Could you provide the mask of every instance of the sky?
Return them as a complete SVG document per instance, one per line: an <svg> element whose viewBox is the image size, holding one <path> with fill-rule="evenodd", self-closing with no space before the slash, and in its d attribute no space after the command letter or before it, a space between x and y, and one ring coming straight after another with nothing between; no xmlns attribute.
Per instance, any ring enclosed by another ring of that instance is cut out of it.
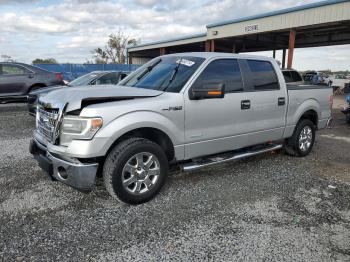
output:
<svg viewBox="0 0 350 262"><path fill-rule="evenodd" d="M128 0L110 1L88 0L0 0L0 55L8 55L17 61L29 63L36 58L54 58L62 63L83 63L88 59L92 59L92 50L97 47L102 47L106 43L109 34L118 32L119 29L129 36L137 39L144 43L172 38L179 36L206 32L205 25L219 21L247 16L261 13L314 2L319 0L245 0L193 0L189 1L173 0ZM293 67L299 70L315 69L350 70L350 45L344 46L299 49L295 50ZM259 54L272 56L272 52L264 52ZM277 52L277 59L281 60L281 52Z"/></svg>

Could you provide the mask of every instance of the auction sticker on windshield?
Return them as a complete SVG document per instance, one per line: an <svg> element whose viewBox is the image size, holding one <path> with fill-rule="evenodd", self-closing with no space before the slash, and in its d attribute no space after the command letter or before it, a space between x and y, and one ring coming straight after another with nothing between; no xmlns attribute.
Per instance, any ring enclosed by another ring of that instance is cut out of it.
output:
<svg viewBox="0 0 350 262"><path fill-rule="evenodd" d="M186 66L190 67L194 65L195 63L195 62L185 59L181 59L177 60L177 63L179 63Z"/></svg>

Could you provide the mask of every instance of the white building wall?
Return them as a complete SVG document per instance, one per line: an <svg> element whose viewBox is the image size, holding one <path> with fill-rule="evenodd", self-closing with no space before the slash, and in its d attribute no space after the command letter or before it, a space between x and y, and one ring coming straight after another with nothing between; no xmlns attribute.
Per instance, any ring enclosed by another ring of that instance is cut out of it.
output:
<svg viewBox="0 0 350 262"><path fill-rule="evenodd" d="M326 23L348 20L350 19L350 1L348 2L340 3L332 5L297 11L291 13L283 14L240 22L208 28L208 39L213 39L233 36L237 36L264 32L281 30L290 28L307 26ZM258 30L246 32L246 27L258 25ZM217 31L216 35L212 32Z"/></svg>
<svg viewBox="0 0 350 262"><path fill-rule="evenodd" d="M150 58L144 58L132 57L131 60L132 60L132 64L138 65L142 65L146 63L152 59Z"/></svg>

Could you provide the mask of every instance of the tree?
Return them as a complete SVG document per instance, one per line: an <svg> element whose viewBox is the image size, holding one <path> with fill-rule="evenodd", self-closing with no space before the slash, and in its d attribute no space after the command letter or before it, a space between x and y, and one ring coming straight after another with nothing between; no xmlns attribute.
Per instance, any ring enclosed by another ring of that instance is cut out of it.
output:
<svg viewBox="0 0 350 262"><path fill-rule="evenodd" d="M104 48L103 49L99 47L93 50L95 62L98 63L125 63L126 47L132 45L136 45L139 41L126 35L120 30L119 29L118 33L109 35L109 38Z"/></svg>
<svg viewBox="0 0 350 262"><path fill-rule="evenodd" d="M95 63L100 64L107 64L109 59L109 58L106 52L101 48L97 48L93 50L94 55Z"/></svg>
<svg viewBox="0 0 350 262"><path fill-rule="evenodd" d="M53 58L49 58L45 59L36 58L36 59L32 61L32 64L58 64L57 60Z"/></svg>

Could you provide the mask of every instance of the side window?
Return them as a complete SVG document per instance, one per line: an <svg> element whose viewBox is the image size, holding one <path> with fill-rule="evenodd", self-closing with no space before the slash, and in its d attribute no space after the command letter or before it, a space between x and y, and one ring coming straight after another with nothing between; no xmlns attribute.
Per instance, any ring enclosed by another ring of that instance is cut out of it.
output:
<svg viewBox="0 0 350 262"><path fill-rule="evenodd" d="M29 72L29 71L22 67L14 65L5 65L7 64L3 65L2 66L1 74L4 75L17 75L28 74Z"/></svg>
<svg viewBox="0 0 350 262"><path fill-rule="evenodd" d="M243 85L240 68L238 63L236 59L220 59L212 62L203 70L201 74L197 79L194 84L195 88L200 88L203 84L214 83L223 83L225 86L225 92L227 93L238 92L243 91Z"/></svg>
<svg viewBox="0 0 350 262"><path fill-rule="evenodd" d="M248 65L250 70L252 74L253 80L252 78L254 90L273 90L280 89L278 79L275 71L271 63L267 61L251 60L247 60Z"/></svg>
<svg viewBox="0 0 350 262"><path fill-rule="evenodd" d="M110 73L103 75L103 76L96 80L96 85L113 84L117 84L118 80L117 75L116 73Z"/></svg>
<svg viewBox="0 0 350 262"><path fill-rule="evenodd" d="M121 73L120 76L120 81L124 79L127 75L126 73Z"/></svg>

